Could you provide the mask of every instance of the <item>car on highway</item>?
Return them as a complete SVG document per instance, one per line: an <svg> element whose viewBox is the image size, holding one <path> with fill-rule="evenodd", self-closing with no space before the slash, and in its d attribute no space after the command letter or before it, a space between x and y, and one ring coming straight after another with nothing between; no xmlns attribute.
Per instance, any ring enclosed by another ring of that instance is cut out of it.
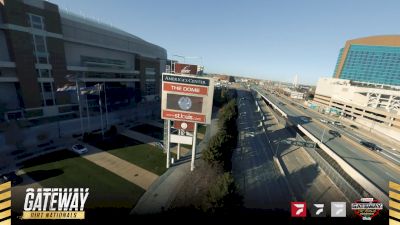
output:
<svg viewBox="0 0 400 225"><path fill-rule="evenodd" d="M80 155L85 153L89 151L88 150L84 145L80 144L76 144L72 146L71 150L78 154L80 154Z"/></svg>
<svg viewBox="0 0 400 225"><path fill-rule="evenodd" d="M381 151L381 148L374 143L367 141L363 141L365 140L361 141L360 140L360 144L361 144L366 147L370 149L371 150L373 150L379 152Z"/></svg>
<svg viewBox="0 0 400 225"><path fill-rule="evenodd" d="M0 175L0 183L4 183L10 181L11 181L11 185L14 186L19 184L22 183L23 179L23 178L17 175L16 174L15 172L12 172L8 173Z"/></svg>
<svg viewBox="0 0 400 225"><path fill-rule="evenodd" d="M357 129L359 128L355 125L350 125L351 128Z"/></svg>
<svg viewBox="0 0 400 225"><path fill-rule="evenodd" d="M341 137L341 134L337 131L333 130L329 130L329 134L330 134L335 137Z"/></svg>
<svg viewBox="0 0 400 225"><path fill-rule="evenodd" d="M309 117L308 117L303 116L299 118L304 122L310 122L312 119Z"/></svg>
<svg viewBox="0 0 400 225"><path fill-rule="evenodd" d="M326 123L329 123L329 121L321 118L320 121L320 122L328 124Z"/></svg>

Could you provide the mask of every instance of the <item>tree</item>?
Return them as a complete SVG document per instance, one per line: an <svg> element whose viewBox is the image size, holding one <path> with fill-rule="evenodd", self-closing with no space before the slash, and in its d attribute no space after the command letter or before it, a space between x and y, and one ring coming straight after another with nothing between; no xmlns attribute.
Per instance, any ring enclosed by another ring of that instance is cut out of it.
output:
<svg viewBox="0 0 400 225"><path fill-rule="evenodd" d="M239 209L242 204L242 200L240 196L237 192L237 189L233 178L230 173L225 173L220 175L215 182L208 191L205 201L203 205L203 211L214 213L226 213L233 210Z"/></svg>

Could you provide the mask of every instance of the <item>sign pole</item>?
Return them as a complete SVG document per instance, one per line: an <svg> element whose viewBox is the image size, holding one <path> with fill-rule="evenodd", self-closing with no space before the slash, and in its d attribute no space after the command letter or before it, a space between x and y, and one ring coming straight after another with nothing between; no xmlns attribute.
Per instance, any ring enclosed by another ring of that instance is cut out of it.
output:
<svg viewBox="0 0 400 225"><path fill-rule="evenodd" d="M197 130L197 123L194 123L194 129L193 138L192 151L191 166L191 171L195 170L194 169L194 163L196 151Z"/></svg>
<svg viewBox="0 0 400 225"><path fill-rule="evenodd" d="M167 153L166 166L167 170L170 166L170 134L171 124L170 120L167 120L167 138L166 149Z"/></svg>
<svg viewBox="0 0 400 225"><path fill-rule="evenodd" d="M180 158L180 151L181 145L182 144L178 143L177 150L177 160L181 159ZM181 131L182 130L178 129L178 134L181 135Z"/></svg>

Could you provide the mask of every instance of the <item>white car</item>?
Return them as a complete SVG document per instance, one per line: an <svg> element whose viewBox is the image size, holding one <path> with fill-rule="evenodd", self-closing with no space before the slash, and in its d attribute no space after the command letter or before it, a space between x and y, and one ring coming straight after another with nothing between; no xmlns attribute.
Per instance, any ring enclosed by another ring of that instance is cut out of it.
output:
<svg viewBox="0 0 400 225"><path fill-rule="evenodd" d="M87 152L88 150L86 147L80 144L77 144L73 145L71 149L73 149L71 150L78 154L83 154Z"/></svg>
<svg viewBox="0 0 400 225"><path fill-rule="evenodd" d="M326 123L327 125L328 121L324 119L320 119L320 120L322 123Z"/></svg>

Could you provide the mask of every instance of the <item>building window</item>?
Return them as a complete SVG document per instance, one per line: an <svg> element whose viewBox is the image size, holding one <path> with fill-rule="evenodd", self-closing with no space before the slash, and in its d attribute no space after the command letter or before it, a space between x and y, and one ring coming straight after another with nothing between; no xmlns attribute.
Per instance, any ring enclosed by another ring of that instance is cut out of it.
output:
<svg viewBox="0 0 400 225"><path fill-rule="evenodd" d="M52 92L52 87L51 83L45 82L43 84L42 82L44 92Z"/></svg>
<svg viewBox="0 0 400 225"><path fill-rule="evenodd" d="M136 55L135 58L135 63L134 67L136 71L140 71L140 57Z"/></svg>
<svg viewBox="0 0 400 225"><path fill-rule="evenodd" d="M47 69L36 69L37 75L38 77L47 78L51 77L51 70Z"/></svg>
<svg viewBox="0 0 400 225"><path fill-rule="evenodd" d="M154 95L155 93L155 82L146 82L145 85L145 94L148 95Z"/></svg>
<svg viewBox="0 0 400 225"><path fill-rule="evenodd" d="M42 96L42 106L48 106L55 105L55 99L53 90L53 86L52 83L48 82L42 82L44 83L40 83L41 92Z"/></svg>
<svg viewBox="0 0 400 225"><path fill-rule="evenodd" d="M28 14L28 21L31 27L34 28L42 30L44 29L44 20L42 16L40 16L33 14Z"/></svg>
<svg viewBox="0 0 400 225"><path fill-rule="evenodd" d="M34 54L35 54L36 59L36 63L44 64L48 64L48 56L46 39L44 36L38 35L33 35Z"/></svg>
<svg viewBox="0 0 400 225"><path fill-rule="evenodd" d="M145 68L145 76L149 78L149 77L154 78L154 77L156 73L155 68Z"/></svg>

